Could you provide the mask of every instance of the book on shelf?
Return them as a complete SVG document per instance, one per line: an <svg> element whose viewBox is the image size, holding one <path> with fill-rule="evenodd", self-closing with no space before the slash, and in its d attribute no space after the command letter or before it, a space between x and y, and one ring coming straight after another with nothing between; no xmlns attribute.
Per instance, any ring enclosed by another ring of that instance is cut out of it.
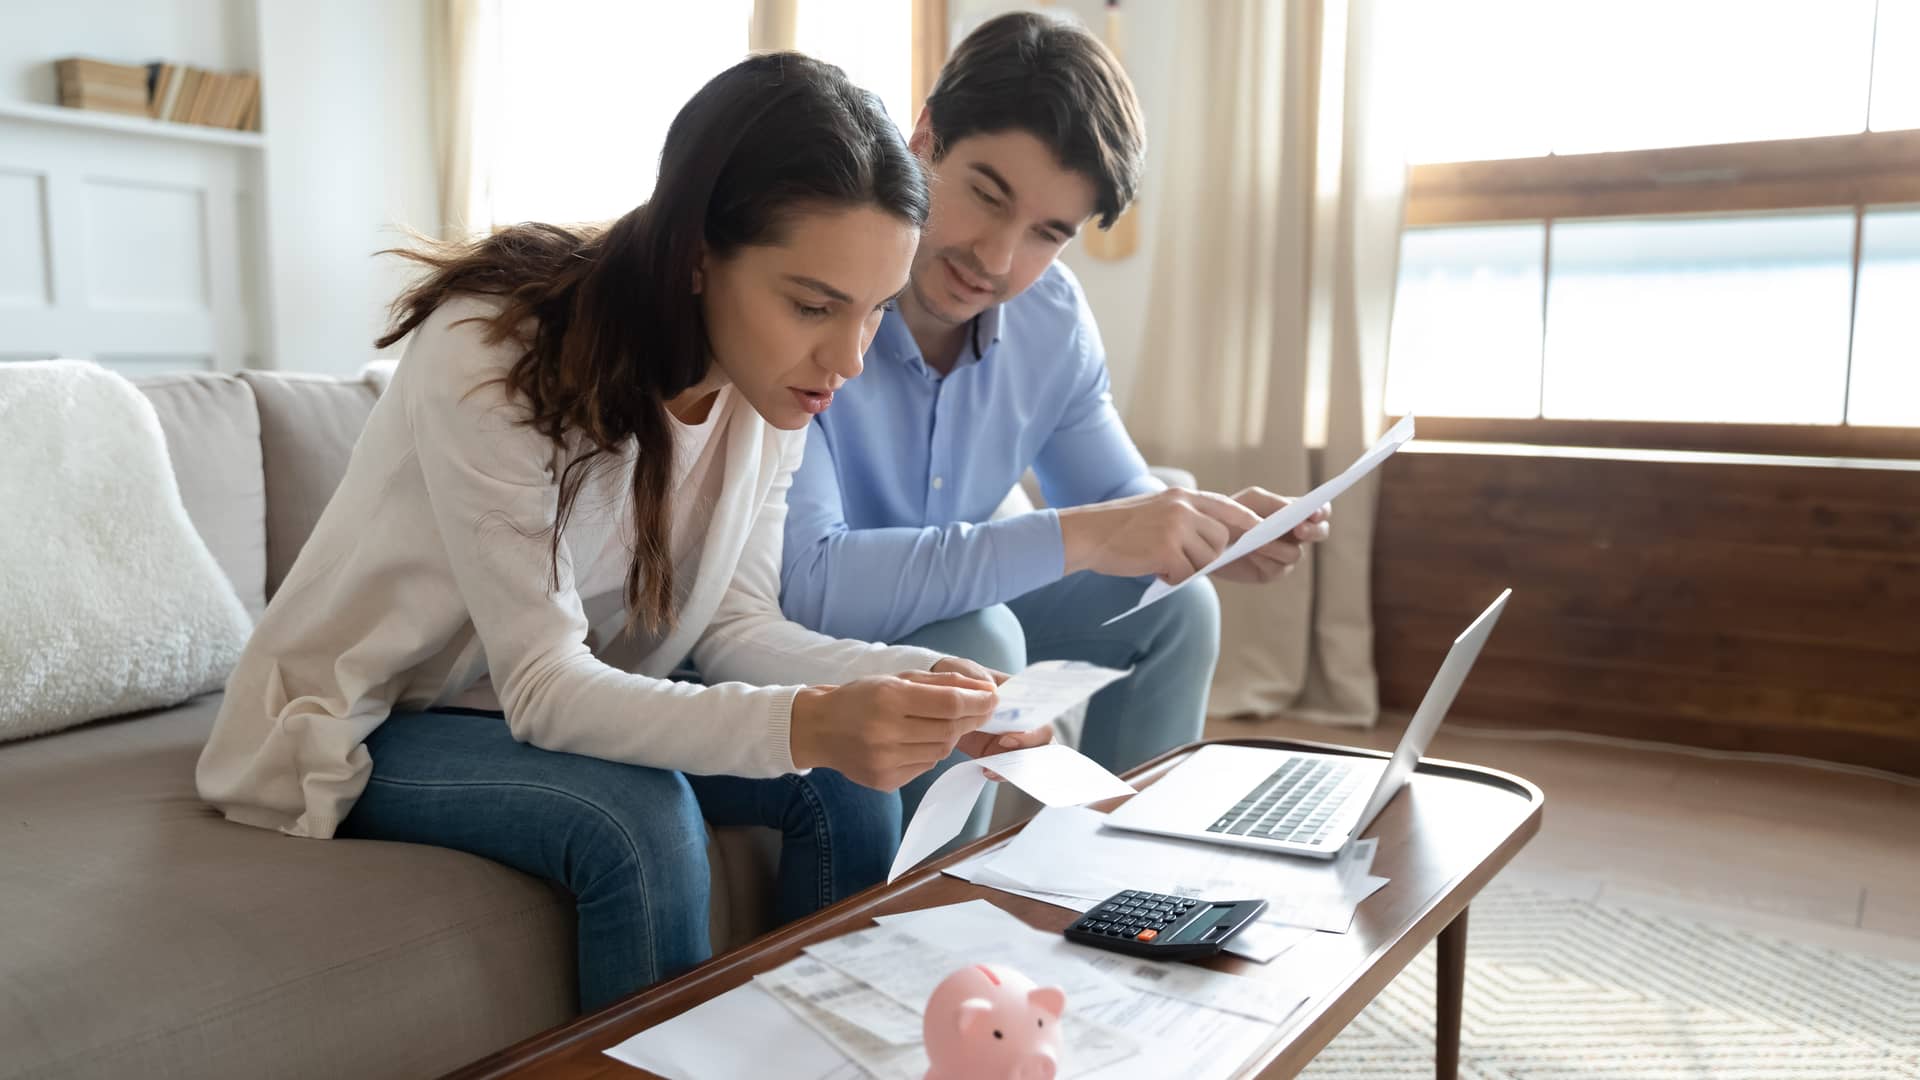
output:
<svg viewBox="0 0 1920 1080"><path fill-rule="evenodd" d="M120 65L86 58L74 57L60 60L55 63L60 103L65 106L130 115L148 115L148 73L145 65Z"/></svg>
<svg viewBox="0 0 1920 1080"><path fill-rule="evenodd" d="M123 65L76 56L55 61L60 105L240 131L260 130L260 81L256 72L221 73L193 66L157 61L140 65Z"/></svg>
<svg viewBox="0 0 1920 1080"><path fill-rule="evenodd" d="M160 62L149 65L150 72L149 115L157 119L165 119L174 97L177 93L180 83L181 69L176 65Z"/></svg>

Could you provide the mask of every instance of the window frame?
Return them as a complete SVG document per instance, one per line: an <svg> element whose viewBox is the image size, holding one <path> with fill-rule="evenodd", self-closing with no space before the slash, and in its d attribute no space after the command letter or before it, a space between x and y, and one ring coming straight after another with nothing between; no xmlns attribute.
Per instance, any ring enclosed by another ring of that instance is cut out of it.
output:
<svg viewBox="0 0 1920 1080"><path fill-rule="evenodd" d="M1404 216L1405 227L1544 222L1549 231L1556 221L1850 208L1855 220L1853 267L1857 295L1862 217L1869 208L1920 203L1920 129L1793 139L1410 166ZM1920 428L1820 425L1529 419L1421 416L1422 437L1462 441L1876 458L1920 458Z"/></svg>

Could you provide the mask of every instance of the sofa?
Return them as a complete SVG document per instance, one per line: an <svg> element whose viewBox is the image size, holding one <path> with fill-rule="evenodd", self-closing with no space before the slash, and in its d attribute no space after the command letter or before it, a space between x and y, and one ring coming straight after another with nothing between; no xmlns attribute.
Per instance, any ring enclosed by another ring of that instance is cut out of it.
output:
<svg viewBox="0 0 1920 1080"><path fill-rule="evenodd" d="M570 897L541 881L480 858L448 850L380 842L300 840L226 822L196 796L193 767L221 701L217 692L171 707L0 745L0 1078L420 1077L445 1072L573 1017L576 1009L573 912ZM385 378L374 370L357 379L256 372L170 374L135 382L156 408L187 513L250 613L257 617L289 569L339 479ZM762 828L710 832L713 946L717 954L768 929L777 834Z"/></svg>

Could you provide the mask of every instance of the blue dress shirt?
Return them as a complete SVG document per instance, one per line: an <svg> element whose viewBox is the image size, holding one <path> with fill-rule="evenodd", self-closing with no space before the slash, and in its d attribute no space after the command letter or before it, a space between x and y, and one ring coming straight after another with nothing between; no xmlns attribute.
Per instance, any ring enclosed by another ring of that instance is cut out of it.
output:
<svg viewBox="0 0 1920 1080"><path fill-rule="evenodd" d="M830 635L869 641L893 641L925 625L1013 599L1063 577L1064 552L1057 512L1050 509L987 520L1030 466L1050 507L1075 506L1160 490L1113 406L1103 346L1083 292L1070 271L1056 262L1032 287L974 320L960 360L945 378L925 363L900 313L888 311L865 357L865 372L838 392L831 407L810 424L805 457L789 491L782 574L782 605L789 618Z"/></svg>

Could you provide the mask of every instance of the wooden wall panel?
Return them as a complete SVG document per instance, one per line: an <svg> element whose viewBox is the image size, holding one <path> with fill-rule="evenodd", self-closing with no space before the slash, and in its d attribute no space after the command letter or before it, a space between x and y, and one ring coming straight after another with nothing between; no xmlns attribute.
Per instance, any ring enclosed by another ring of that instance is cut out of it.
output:
<svg viewBox="0 0 1920 1080"><path fill-rule="evenodd" d="M1516 594L1453 711L1462 721L1591 732L1731 749L1799 754L1920 774L1920 466L1910 462L1777 464L1725 455L1675 455L1668 461L1591 452L1497 452L1427 442L1396 456L1384 466L1374 576L1377 654L1384 708L1408 710L1416 706L1453 636L1504 586Z"/></svg>

